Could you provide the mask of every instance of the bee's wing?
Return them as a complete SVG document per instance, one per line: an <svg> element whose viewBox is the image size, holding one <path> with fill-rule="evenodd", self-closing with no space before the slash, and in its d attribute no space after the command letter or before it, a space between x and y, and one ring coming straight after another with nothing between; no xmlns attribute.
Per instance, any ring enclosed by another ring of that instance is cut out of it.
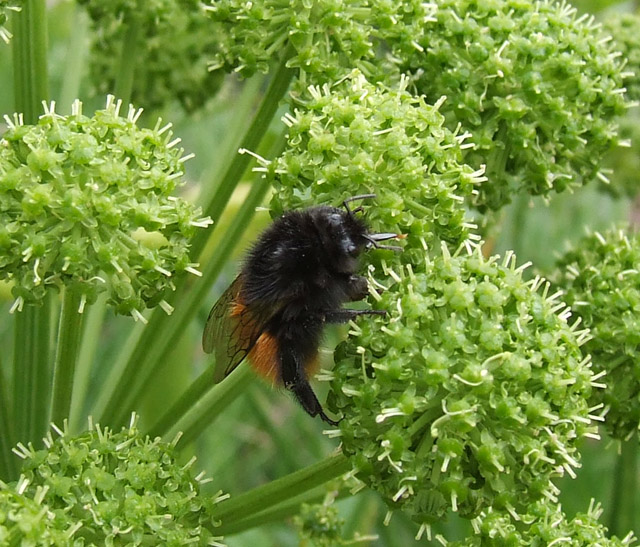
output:
<svg viewBox="0 0 640 547"><path fill-rule="evenodd" d="M204 330L202 340L203 350L208 353L215 353L216 363L215 363L214 382L219 382L236 368L252 349L264 329L267 318L262 314L257 314L244 305L242 301L242 277L238 276L221 296L210 311Z"/></svg>

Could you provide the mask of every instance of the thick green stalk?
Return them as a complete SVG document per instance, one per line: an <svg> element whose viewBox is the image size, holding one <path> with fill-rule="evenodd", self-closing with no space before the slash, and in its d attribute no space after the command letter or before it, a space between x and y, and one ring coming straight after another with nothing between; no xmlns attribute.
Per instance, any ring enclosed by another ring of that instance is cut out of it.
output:
<svg viewBox="0 0 640 547"><path fill-rule="evenodd" d="M45 0L24 0L22 10L13 14L13 32L14 36L12 40L13 55L15 104L16 110L24 115L24 122L28 124L35 123L42 112L41 102L49 100L49 95L47 65L47 25Z"/></svg>
<svg viewBox="0 0 640 547"><path fill-rule="evenodd" d="M91 306L86 314L85 325L79 352L74 381L69 421L70 432L80 432L86 424L86 417L83 412L91 377L96 352L101 336L106 309L106 296L101 295L95 303Z"/></svg>
<svg viewBox="0 0 640 547"><path fill-rule="evenodd" d="M83 66L88 55L88 51L85 43L87 39L88 24L88 17L84 9L75 4L72 25L73 30L70 34L68 42L67 53L65 57L65 65L60 94L58 98L59 105L57 110L70 115L73 101L79 97L79 93L83 72Z"/></svg>
<svg viewBox="0 0 640 547"><path fill-rule="evenodd" d="M46 432L48 421L48 406L50 398L50 304L47 298L45 304L39 307L25 305L23 312L16 312L14 335L14 425L15 441L38 442ZM12 19L14 36L12 41L14 78L15 110L23 114L25 124L35 123L42 112L42 101L49 101L47 62L47 24L45 0L25 0L21 11L14 14Z"/></svg>
<svg viewBox="0 0 640 547"><path fill-rule="evenodd" d="M214 515L216 519L221 521L223 526L232 526L237 522L243 520L259 511L265 511L279 504L289 501L294 498L344 474L351 469L351 464L344 454L339 451L317 463L240 495L231 497L228 501L222 502Z"/></svg>
<svg viewBox="0 0 640 547"><path fill-rule="evenodd" d="M286 502L271 507L266 510L251 515L246 518L236 521L230 524L221 523L221 527L212 528L211 531L222 536L228 536L239 533L268 524L276 522L282 522L286 519L299 513L301 504L311 504L322 503L326 496L326 490L322 489L316 489L291 499Z"/></svg>
<svg viewBox="0 0 640 547"><path fill-rule="evenodd" d="M247 363L243 363L221 383L213 386L192 403L190 407L184 410L171 427L164 432L153 430L149 436L153 437L158 434L163 434L166 441L171 442L181 432L180 443L184 445L197 438L200 433L214 422L240 394L244 393L248 384L253 378L252 372ZM211 386L211 375L208 380Z"/></svg>
<svg viewBox="0 0 640 547"><path fill-rule="evenodd" d="M82 333L82 326L83 314L78 311L81 301L80 295L68 288L64 293L60 316L56 355L54 366L51 420L55 423L60 425L69 417L71 405L75 369Z"/></svg>
<svg viewBox="0 0 640 547"><path fill-rule="evenodd" d="M15 441L14 436L12 415L10 402L2 373L0 373L0 480L8 481L17 478L17 472L16 460L11 451Z"/></svg>
<svg viewBox="0 0 640 547"><path fill-rule="evenodd" d="M100 415L100 423L112 425L124 423L147 384L149 378L154 374L162 359L175 344L206 298L211 286L218 276L248 225L255 212L255 208L261 203L268 188L268 184L263 178L255 182L237 215L215 252L212 259L208 261L203 269L203 279L187 292L182 291L182 296L172 316L158 323L154 321L155 312L145 331L153 335L153 339L146 338L146 343L138 345L138 351L134 350L124 373L120 376L118 384ZM145 340L144 334L141 340Z"/></svg>
<svg viewBox="0 0 640 547"><path fill-rule="evenodd" d="M629 531L633 530L637 536L640 532L640 522L638 502L638 491L640 486L639 473L640 440L637 433L629 439L622 442L620 455L616 463L609 524L609 533L623 539Z"/></svg>
<svg viewBox="0 0 640 547"><path fill-rule="evenodd" d="M120 56L118 72L116 78L114 93L117 99L121 99L126 106L131 101L136 63L136 52L138 48L141 31L141 19L139 15L139 10L135 9L128 12L125 17L124 22L125 29Z"/></svg>

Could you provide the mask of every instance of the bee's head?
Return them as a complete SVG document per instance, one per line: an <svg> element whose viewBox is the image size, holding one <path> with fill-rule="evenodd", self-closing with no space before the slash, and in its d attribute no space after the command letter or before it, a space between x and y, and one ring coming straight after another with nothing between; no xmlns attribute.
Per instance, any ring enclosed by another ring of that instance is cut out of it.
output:
<svg viewBox="0 0 640 547"><path fill-rule="evenodd" d="M356 216L349 211L332 207L319 207L315 209L315 225L319 235L325 256L334 271L342 273L354 273L358 267L358 258L362 251L368 244L367 236L368 234L367 227L363 219Z"/></svg>

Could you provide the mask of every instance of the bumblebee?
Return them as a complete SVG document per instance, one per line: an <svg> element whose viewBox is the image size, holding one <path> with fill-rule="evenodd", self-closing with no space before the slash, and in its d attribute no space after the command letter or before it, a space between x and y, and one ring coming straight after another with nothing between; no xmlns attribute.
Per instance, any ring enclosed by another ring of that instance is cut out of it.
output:
<svg viewBox="0 0 640 547"><path fill-rule="evenodd" d="M400 236L392 233L369 233L366 223L358 214L363 208L350 209L349 203L375 197L374 193L351 197L343 202L343 208L320 206L285 213L271 224L260 236L249 252L240 273L211 309L203 333L202 343L205 353L215 353L216 362L214 382L218 382L228 375L246 358L258 374L290 391L305 411L312 417L318 416L333 427L338 423L327 416L309 383L309 378L317 366L319 348L324 325L328 323L345 323L361 315L385 315L385 310L354 310L341 307L345 302L363 300L368 292L366 277L357 274L360 253L367 248L402 250L398 247L378 243Z"/></svg>

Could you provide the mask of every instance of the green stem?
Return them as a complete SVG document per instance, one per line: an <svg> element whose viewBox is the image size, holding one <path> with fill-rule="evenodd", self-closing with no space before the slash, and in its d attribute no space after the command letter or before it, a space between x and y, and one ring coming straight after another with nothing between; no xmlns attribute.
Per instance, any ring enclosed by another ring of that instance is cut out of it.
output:
<svg viewBox="0 0 640 547"><path fill-rule="evenodd" d="M250 220L255 213L255 209L262 201L269 185L264 179L259 179L252 187L250 192L214 255L207 263L203 271L203 279L188 292L182 294L179 303L170 319L160 316L161 311L154 312L136 349L131 355L126 367L113 390L110 398L100 415L100 424L111 425L124 423L147 384L149 378L153 375L170 348L174 346L206 298L209 289L218 276L248 225Z"/></svg>
<svg viewBox="0 0 640 547"><path fill-rule="evenodd" d="M609 523L609 532L621 539L629 533L632 529L636 534L640 533L640 523L638 519L638 490L640 485L638 476L640 452L639 448L640 440L636 432L630 439L622 442L620 455L616 463L614 482Z"/></svg>
<svg viewBox="0 0 640 547"><path fill-rule="evenodd" d="M166 420L163 427L164 432L155 426L150 434L152 438L160 434L170 443L181 432L180 444L185 445L195 439L200 433L214 422L240 394L244 393L248 384L253 378L252 372L247 363L243 363L219 384L214 384L188 407L182 407L182 415L178 415L169 430ZM209 385L212 381L212 376L208 375Z"/></svg>
<svg viewBox="0 0 640 547"><path fill-rule="evenodd" d="M78 311L81 300L80 295L72 289L66 289L64 293L60 316L56 356L54 366L51 420L60 426L69 416L71 404L75 370L82 332L82 324L83 314Z"/></svg>
<svg viewBox="0 0 640 547"><path fill-rule="evenodd" d="M268 524L276 522L281 522L285 519L299 513L301 504L311 504L322 503L326 495L326 490L322 489L320 490L314 490L295 497L283 503L271 507L264 511L261 511L248 517L234 522L228 525L223 522L219 527L210 530L217 535L226 536L239 533Z"/></svg>
<svg viewBox="0 0 640 547"><path fill-rule="evenodd" d="M139 39L141 32L141 20L139 15L140 10L134 9L127 12L124 21L124 25L125 29L119 63L119 67L116 78L114 90L114 95L126 105L131 101L136 63L136 54L139 44Z"/></svg>
<svg viewBox="0 0 640 547"><path fill-rule="evenodd" d="M341 451L319 462L281 478L220 503L219 507L214 516L216 520L220 520L223 526L230 526L258 512L263 511L290 500L346 473L351 469L351 464Z"/></svg>
<svg viewBox="0 0 640 547"><path fill-rule="evenodd" d="M287 63L294 51L293 47L289 46L283 55L262 101L240 144L240 148L255 152L267 131L278 108L282 99L287 91L295 71L287 67ZM203 204L204 214L214 220L214 227L219 220L232 194L252 159L251 155L235 153L232 158L231 162L222 176L208 202ZM202 231L195 237L192 247L192 256L199 256L204 247L211 232Z"/></svg>
<svg viewBox="0 0 640 547"><path fill-rule="evenodd" d="M71 113L71 106L74 100L78 98L83 72L83 67L88 51L85 43L87 39L88 23L88 18L86 12L77 5L75 5L72 23L73 30L70 34L68 42L67 52L65 58L65 65L60 94L58 101L60 106L59 110L67 114Z"/></svg>
<svg viewBox="0 0 640 547"><path fill-rule="evenodd" d="M11 451L15 441L10 401L7 397L7 391L4 384L4 378L0 371L0 479L7 482L16 478L18 472L16 464L16 460Z"/></svg>
<svg viewBox="0 0 640 547"><path fill-rule="evenodd" d="M49 405L51 393L50 332L50 300L47 296L43 305L39 307L26 305L22 312L16 312L14 327L14 363L13 410L15 442L39 442L47 432L49 419Z"/></svg>
<svg viewBox="0 0 640 547"><path fill-rule="evenodd" d="M103 323L106 311L106 296L102 295L88 310L85 323L74 380L69 421L70 432L78 432L83 429L86 421L83 412L92 373L94 360L103 327Z"/></svg>
<svg viewBox="0 0 640 547"><path fill-rule="evenodd" d="M15 316L14 345L14 380L13 392L15 441L36 442L46 433L50 392L50 316L50 305L48 297L42 307L27 306ZM47 64L47 24L45 0L24 0L21 11L12 16L12 28L14 36L12 41L14 78L15 110L23 114L25 124L36 123L42 110L41 102L49 100Z"/></svg>
<svg viewBox="0 0 640 547"><path fill-rule="evenodd" d="M49 100L47 64L47 29L46 6L45 0L25 0L21 11L13 14L13 32L14 36L12 42L13 54L15 104L16 110L24 115L24 122L28 124L36 123L42 111L41 102Z"/></svg>

